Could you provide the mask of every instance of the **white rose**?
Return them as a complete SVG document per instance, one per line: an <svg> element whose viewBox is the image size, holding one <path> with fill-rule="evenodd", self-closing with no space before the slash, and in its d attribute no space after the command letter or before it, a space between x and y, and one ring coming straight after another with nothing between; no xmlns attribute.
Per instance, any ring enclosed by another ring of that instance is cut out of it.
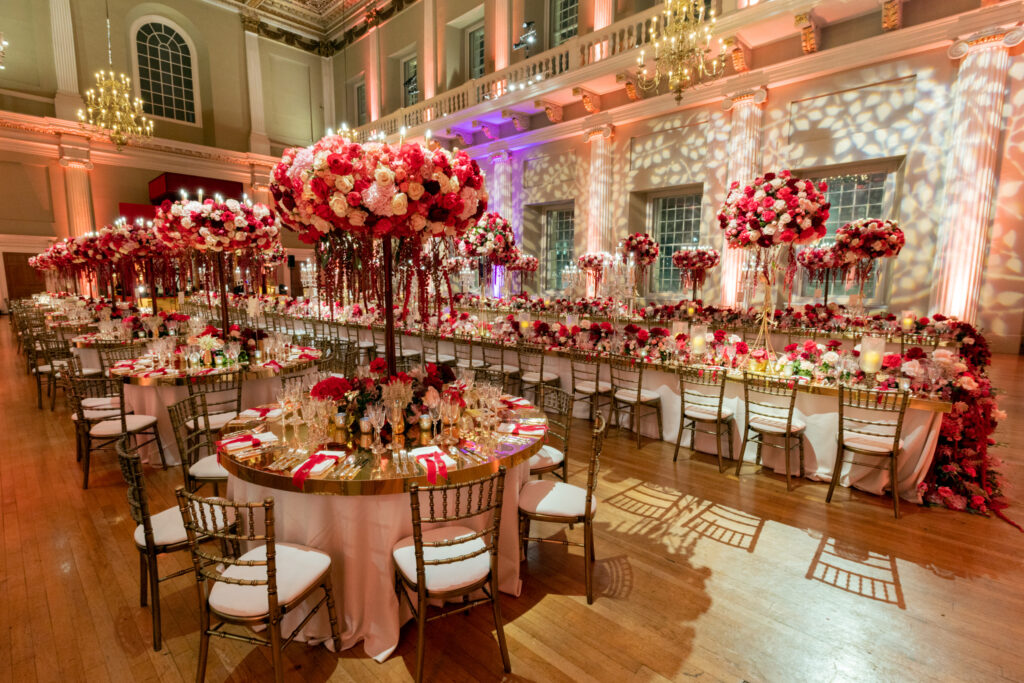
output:
<svg viewBox="0 0 1024 683"><path fill-rule="evenodd" d="M225 202L231 212L238 212L240 208L240 204L237 200L233 199L229 199Z"/></svg>
<svg viewBox="0 0 1024 683"><path fill-rule="evenodd" d="M335 194L329 199L329 207L338 217L345 217L348 211L349 207L347 200L343 195Z"/></svg>
<svg viewBox="0 0 1024 683"><path fill-rule="evenodd" d="M426 224L426 218L419 214L414 214L411 219L410 222L411 227L415 230L418 231L422 230Z"/></svg>
<svg viewBox="0 0 1024 683"><path fill-rule="evenodd" d="M423 185L419 183L415 182L410 182L408 185L408 189L407 193L408 197L414 201L418 201L425 191Z"/></svg>
<svg viewBox="0 0 1024 683"><path fill-rule="evenodd" d="M389 169L379 165L374 175L376 181L378 185L385 187L394 184L394 173Z"/></svg>
<svg viewBox="0 0 1024 683"><path fill-rule="evenodd" d="M355 210L350 213L348 217L349 223L355 226L360 226L364 225L367 215L365 211Z"/></svg>
<svg viewBox="0 0 1024 683"><path fill-rule="evenodd" d="M392 210L394 215L404 215L408 209L408 197L403 193L397 193L392 199Z"/></svg>
<svg viewBox="0 0 1024 683"><path fill-rule="evenodd" d="M839 355L834 351L828 351L823 354L822 359L823 362L831 366L835 366L839 359Z"/></svg>
<svg viewBox="0 0 1024 683"><path fill-rule="evenodd" d="M343 175L345 176L340 176L335 179L335 187L341 192L345 194L351 192L354 186L354 182L351 175Z"/></svg>
<svg viewBox="0 0 1024 683"><path fill-rule="evenodd" d="M233 222L236 228L242 228L246 227L247 223L246 219L243 215L239 215L235 217L234 222Z"/></svg>

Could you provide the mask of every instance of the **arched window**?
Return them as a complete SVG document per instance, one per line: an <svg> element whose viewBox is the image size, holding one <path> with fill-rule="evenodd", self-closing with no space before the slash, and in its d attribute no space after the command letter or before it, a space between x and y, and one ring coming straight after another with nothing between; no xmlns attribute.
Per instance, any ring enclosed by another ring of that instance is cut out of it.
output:
<svg viewBox="0 0 1024 683"><path fill-rule="evenodd" d="M196 87L193 75L194 55L189 43L181 33L165 23L150 21L140 25L135 32L135 38L138 73L139 94L144 102L144 110L147 114L192 124L197 123L196 100Z"/></svg>

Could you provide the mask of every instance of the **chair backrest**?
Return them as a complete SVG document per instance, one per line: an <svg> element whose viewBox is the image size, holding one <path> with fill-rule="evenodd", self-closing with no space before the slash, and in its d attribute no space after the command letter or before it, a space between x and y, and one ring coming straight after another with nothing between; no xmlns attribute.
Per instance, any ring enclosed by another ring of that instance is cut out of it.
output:
<svg viewBox="0 0 1024 683"><path fill-rule="evenodd" d="M100 359L102 372L106 372L115 364L120 361L130 360L140 355L141 349L131 344L119 345L98 348L98 354Z"/></svg>
<svg viewBox="0 0 1024 683"><path fill-rule="evenodd" d="M591 455L588 470L587 488L585 508L585 516L589 518L593 509L593 499L600 467L600 456L603 449L603 444L606 431L606 423L604 417L599 411L596 416L592 432L591 447Z"/></svg>
<svg viewBox="0 0 1024 683"><path fill-rule="evenodd" d="M81 424L87 424L86 411L82 404L82 400L86 398L116 398L122 434L127 433L125 406L123 391L124 384L121 379L97 377L69 377L67 386L72 410L76 415ZM114 419L113 415L106 419Z"/></svg>
<svg viewBox="0 0 1024 683"><path fill-rule="evenodd" d="M191 377L187 384L189 396L204 394L207 408L210 414L241 411L242 371Z"/></svg>
<svg viewBox="0 0 1024 683"><path fill-rule="evenodd" d="M500 367L504 365L504 346L494 343L487 343L485 342L480 344L482 352L482 358L485 363L490 366Z"/></svg>
<svg viewBox="0 0 1024 683"><path fill-rule="evenodd" d="M693 406L717 414L721 419L727 376L727 372L723 369L700 368L681 366L678 371L680 394L684 406Z"/></svg>
<svg viewBox="0 0 1024 683"><path fill-rule="evenodd" d="M432 333L428 333L426 326L422 326L420 335L422 354L424 358L429 358L435 361L439 358L439 339L437 335Z"/></svg>
<svg viewBox="0 0 1024 683"><path fill-rule="evenodd" d="M612 357L609 361L610 374L613 393L617 394L623 391L635 394L638 402L642 385L644 365L631 358L618 358Z"/></svg>
<svg viewBox="0 0 1024 683"><path fill-rule="evenodd" d="M586 384L593 385L595 392L599 385L601 363L599 358L587 356L586 354L575 352L570 355L571 386L572 386L574 393L580 384Z"/></svg>
<svg viewBox="0 0 1024 683"><path fill-rule="evenodd" d="M386 330L383 326L377 325L373 325L370 327L372 339L376 347L385 347L387 340Z"/></svg>
<svg viewBox="0 0 1024 683"><path fill-rule="evenodd" d="M503 465L497 472L483 478L463 483L437 486L420 486L415 482L410 485L410 499L418 586L422 592L425 586L425 570L427 566L436 566L456 563L490 552L492 576L496 571L499 532L504 484L506 471ZM423 525L448 524L483 517L481 530L454 540L423 541ZM424 556L424 549L429 547L442 548L476 539L482 539L483 546L464 555L428 560ZM421 506L421 492L427 500L427 510L423 510Z"/></svg>
<svg viewBox="0 0 1024 683"><path fill-rule="evenodd" d="M506 383L507 376L501 370L489 368L478 367L473 369L475 383L486 383L501 387L503 392L507 390Z"/></svg>
<svg viewBox="0 0 1024 683"><path fill-rule="evenodd" d="M473 340L468 337L453 337L454 349L454 353L457 364L472 367L474 363L474 349L475 345Z"/></svg>
<svg viewBox="0 0 1024 683"><path fill-rule="evenodd" d="M141 461L137 448L130 446L130 441L126 436L116 442L115 448L122 475L128 487L126 494L131 517L135 523L143 526L145 542L148 549L152 549L154 545L153 534Z"/></svg>
<svg viewBox="0 0 1024 683"><path fill-rule="evenodd" d="M240 502L200 496L189 492L179 485L176 490L178 504L185 527L197 583L202 585L206 580L235 585L267 587L269 612L272 622L279 617L274 520L274 499L268 497L262 502ZM266 548L265 559L244 560L230 556L222 548L236 547L239 542L264 543ZM217 565L256 567L266 567L266 578L231 578L217 570ZM218 539L222 543L202 543L209 538ZM256 533L261 526L264 533ZM200 598L204 599L201 587Z"/></svg>
<svg viewBox="0 0 1024 683"><path fill-rule="evenodd" d="M549 443L556 438L559 442L558 447L567 459L568 458L574 400L572 394L557 387L549 386L544 388L538 401L540 407L546 413L548 420L548 427L547 438Z"/></svg>
<svg viewBox="0 0 1024 683"><path fill-rule="evenodd" d="M855 388L839 384L839 423L840 437L846 439L848 434L857 434L876 439L892 440L893 453L897 452L906 410L909 402L909 393L904 391L884 391Z"/></svg>
<svg viewBox="0 0 1024 683"><path fill-rule="evenodd" d="M522 344L517 347L519 369L524 374L537 374L540 381L543 381L543 373L545 356L545 352L541 349L536 347L523 345Z"/></svg>
<svg viewBox="0 0 1024 683"><path fill-rule="evenodd" d="M52 366L61 363L73 355L69 347L67 342L54 335L42 335L37 338L39 345L39 351L41 352L37 357L37 364L48 364Z"/></svg>
<svg viewBox="0 0 1024 683"><path fill-rule="evenodd" d="M756 417L786 425L787 430L791 427L797 392L798 384L795 378L783 378L750 372L744 372L744 394L747 424Z"/></svg>
<svg viewBox="0 0 1024 683"><path fill-rule="evenodd" d="M188 472L189 468L205 454L212 454L215 450L212 434L209 429L209 413L205 394L198 394L189 396L167 407L176 443L184 472ZM188 424L198 425L198 429L189 429Z"/></svg>

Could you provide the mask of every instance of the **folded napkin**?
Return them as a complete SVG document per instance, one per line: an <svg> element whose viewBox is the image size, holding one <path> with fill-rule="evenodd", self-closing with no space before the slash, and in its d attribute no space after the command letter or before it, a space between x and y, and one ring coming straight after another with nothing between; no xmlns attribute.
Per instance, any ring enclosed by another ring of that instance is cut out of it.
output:
<svg viewBox="0 0 1024 683"><path fill-rule="evenodd" d="M320 356L315 356L308 353L301 353L298 357L299 360L318 360Z"/></svg>
<svg viewBox="0 0 1024 683"><path fill-rule="evenodd" d="M205 368L199 371L194 373L193 372L194 376L202 376L210 374L216 371L216 368Z"/></svg>
<svg viewBox="0 0 1024 683"><path fill-rule="evenodd" d="M512 409L522 409L531 407L531 403L523 398L502 398L502 402L508 407Z"/></svg>
<svg viewBox="0 0 1024 683"><path fill-rule="evenodd" d="M162 368L142 373L142 377L146 377L146 378L163 375L167 374L167 370Z"/></svg>
<svg viewBox="0 0 1024 683"><path fill-rule="evenodd" d="M503 423L496 428L499 433L503 433L530 436L544 436L547 432L547 427L543 425L531 425L508 423Z"/></svg>
<svg viewBox="0 0 1024 683"><path fill-rule="evenodd" d="M299 489L303 488L304 483L309 476L314 476L322 473L335 465L345 452L327 451L321 451L316 453L304 462L292 470L293 482Z"/></svg>
<svg viewBox="0 0 1024 683"><path fill-rule="evenodd" d="M135 368L136 363L132 361L125 361L116 363L113 367L116 368Z"/></svg>
<svg viewBox="0 0 1024 683"><path fill-rule="evenodd" d="M278 408L252 408L244 410L240 413L240 418L253 419L258 418L275 419L281 415L282 411Z"/></svg>
<svg viewBox="0 0 1024 683"><path fill-rule="evenodd" d="M256 434L242 435L221 441L217 442L218 450L225 450L229 452L251 447L258 447L276 442L278 439L277 435L271 432L262 432Z"/></svg>
<svg viewBox="0 0 1024 683"><path fill-rule="evenodd" d="M436 484L438 475L444 478L448 477L448 467L455 468L457 464L456 460L451 457L435 446L428 446L413 449L409 452L415 459L423 464L427 471L427 479L430 484Z"/></svg>
<svg viewBox="0 0 1024 683"><path fill-rule="evenodd" d="M318 351L315 347L296 346L291 347L302 352L314 352Z"/></svg>
<svg viewBox="0 0 1024 683"><path fill-rule="evenodd" d="M280 371L282 368L281 364L274 360L263 363L263 367L270 367Z"/></svg>

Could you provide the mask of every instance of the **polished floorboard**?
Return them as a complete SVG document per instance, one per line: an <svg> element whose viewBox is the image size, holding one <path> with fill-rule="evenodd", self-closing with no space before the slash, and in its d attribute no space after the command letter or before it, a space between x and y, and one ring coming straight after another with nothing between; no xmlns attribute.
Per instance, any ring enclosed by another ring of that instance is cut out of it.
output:
<svg viewBox="0 0 1024 683"><path fill-rule="evenodd" d="M521 597L501 596L514 681L638 681L1024 681L1024 534L998 519L905 505L903 519L894 520L889 499L843 490L826 506L826 484L806 482L787 493L784 478L746 467L742 475L720 474L711 457L685 453L673 464L671 444L647 441L639 451L629 434L614 431L606 443L597 493L595 604L585 604L581 549L546 544L530 547ZM0 604L0 681L177 681L194 679L198 645L196 592L190 575L162 584L164 647L159 653L151 648L150 612L138 604L138 565L125 491L113 454L95 456L90 490L83 492L67 408L36 410L34 384L15 351L8 321L0 321ZM489 610L483 608L429 624L425 678L436 681L485 681L503 678ZM416 626L407 623L397 652L381 665L365 656L360 645L336 656L324 648L293 644L284 653L289 681L408 681L414 674ZM997 356L993 373L1009 418L997 432L1012 505L1007 514L1024 523L1024 456L1024 359ZM217 638L212 642L207 681L254 681L272 678L268 650ZM152 510L170 507L181 472L146 468ZM576 423L570 461L571 481L583 485L586 479L587 424ZM186 554L161 559L162 573L187 564ZM582 539L582 531L539 526L539 532Z"/></svg>

